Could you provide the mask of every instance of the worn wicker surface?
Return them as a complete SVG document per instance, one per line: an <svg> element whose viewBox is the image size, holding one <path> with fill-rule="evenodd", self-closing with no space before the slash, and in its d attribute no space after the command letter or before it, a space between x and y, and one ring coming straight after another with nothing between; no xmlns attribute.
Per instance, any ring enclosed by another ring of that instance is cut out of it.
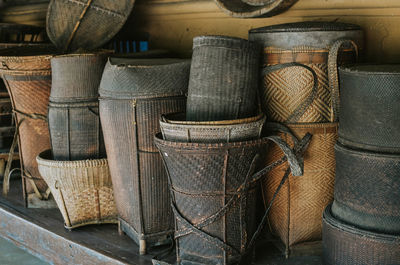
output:
<svg viewBox="0 0 400 265"><path fill-rule="evenodd" d="M141 60L125 59L118 60L115 65L111 59L105 69L100 88L100 115L108 159L114 188L118 191L115 197L122 230L126 233L140 245L141 255L146 252L146 244L150 245L167 243L166 239L173 233L173 221L166 173L160 156L153 142L153 136L160 131L159 123L160 115L166 113L184 111L186 102L184 95L187 89L190 64L189 61L165 59Z"/></svg>
<svg viewBox="0 0 400 265"><path fill-rule="evenodd" d="M255 172L257 165L260 161L259 156L267 147L267 139L245 142L208 144L204 143L183 143L161 140L161 133L155 139L155 143L163 157L169 176L172 198L172 204L175 209L175 235L177 247L177 254L178 264L236 264L241 260L241 256L246 254L249 242L257 227L255 215L256 211L257 185L246 183L248 189L237 198L239 187ZM231 199L237 199L236 202L227 207L227 211L221 214L220 210L228 204ZM212 215L219 216L212 221L208 220ZM246 265L250 263L250 256L249 259L244 260Z"/></svg>
<svg viewBox="0 0 400 265"><path fill-rule="evenodd" d="M381 234L359 229L353 226L345 224L333 217L330 210L330 206L328 206L324 212L323 221L323 253L324 264L331 265L400 265L400 236L396 235Z"/></svg>
<svg viewBox="0 0 400 265"><path fill-rule="evenodd" d="M341 124L339 132L340 142L346 145L361 149L382 152L400 153L400 114L400 107L399 103L400 99L400 65L361 65L359 66L344 67L340 69L341 96L341 105L340 120Z"/></svg>
<svg viewBox="0 0 400 265"><path fill-rule="evenodd" d="M56 52L53 46L49 47L49 45L45 44L41 45L31 45L27 46L15 47L4 49L0 49L0 71L6 70L27 71L37 71L39 70L46 71L51 69L50 62L51 58Z"/></svg>
<svg viewBox="0 0 400 265"><path fill-rule="evenodd" d="M130 14L134 4L135 0L113 1L91 0L86 1L78 0L51 0L49 6L47 16L47 32L50 39L59 49L74 51L80 48L88 49L88 50L100 47L110 40L122 27Z"/></svg>
<svg viewBox="0 0 400 265"><path fill-rule="evenodd" d="M290 8L290 7L299 0L215 0L216 4L225 12L231 16L240 18L263 17L267 17L276 15Z"/></svg>
<svg viewBox="0 0 400 265"><path fill-rule="evenodd" d="M237 38L220 36L200 36L193 39L193 52L189 83L186 118L189 121L209 121L228 120L245 118L257 115L258 105L257 96L259 65L259 53L258 46L246 40Z"/></svg>
<svg viewBox="0 0 400 265"><path fill-rule="evenodd" d="M334 147L337 137L337 123L324 123L320 124L291 124L287 126L297 139L303 137L307 132L313 135L309 146L304 155L304 174L301 178L290 175L287 184L286 182L272 207L269 216L270 225L272 232L278 236L287 248L286 251L290 253L290 247L298 243L312 241L320 240L322 228L321 223L321 218L323 210L333 199L335 172L335 166ZM264 204L268 203L286 171L288 165L284 164L277 167L268 173L267 177L263 183L263 192ZM282 151L273 145L269 150L266 162L270 163L283 157ZM286 132L277 134L291 145L293 145L293 140Z"/></svg>
<svg viewBox="0 0 400 265"><path fill-rule="evenodd" d="M117 223L117 212L114 200L113 190L107 159L101 159L74 161L56 161L52 160L51 151L47 150L39 155L37 158L40 173L50 188L64 219L66 228L70 229L85 225L93 224L112 223Z"/></svg>
<svg viewBox="0 0 400 265"><path fill-rule="evenodd" d="M106 61L108 56L111 55L111 51L104 50L98 52L92 53L70 54L66 55L56 56L51 59L52 75L52 88L50 97L50 101L62 103L84 101L92 101L98 99L98 90Z"/></svg>
<svg viewBox="0 0 400 265"><path fill-rule="evenodd" d="M347 223L352 224L364 229L386 233L393 233L400 234L400 155L388 155L363 151L356 151L342 145L338 144L335 146L336 160L335 201L332 207L332 213L334 217Z"/></svg>
<svg viewBox="0 0 400 265"><path fill-rule="evenodd" d="M249 119L240 119L232 121L233 124L226 124L215 122L192 122L187 122L185 118L185 113L176 113L174 114L169 114L161 116L160 123L160 128L164 139L169 141L190 142L205 142L209 143L220 142L229 142L251 140L259 138L266 118L262 115L256 116L250 123L245 121Z"/></svg>
<svg viewBox="0 0 400 265"><path fill-rule="evenodd" d="M49 103L48 119L53 156L54 160L79 160L101 158L106 157L104 142L101 127L99 115L98 100L90 102L74 103Z"/></svg>
<svg viewBox="0 0 400 265"><path fill-rule="evenodd" d="M41 152L50 148L50 140L48 126L46 120L36 118L36 113L45 117L47 114L47 108L51 85L50 61L48 59L47 63L49 67L47 71L9 71L1 70L1 74L10 94L14 111L17 111L16 116L16 122L20 125L18 142L20 158L24 171L23 176L30 175L34 178L34 182L41 193L47 191L47 184L42 180L37 168L36 156ZM25 184L25 193L30 194L34 193L31 182L23 180Z"/></svg>

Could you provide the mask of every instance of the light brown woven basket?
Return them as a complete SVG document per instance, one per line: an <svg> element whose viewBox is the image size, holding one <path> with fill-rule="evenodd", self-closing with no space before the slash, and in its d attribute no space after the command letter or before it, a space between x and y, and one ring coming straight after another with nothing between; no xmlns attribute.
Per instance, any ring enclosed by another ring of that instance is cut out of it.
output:
<svg viewBox="0 0 400 265"><path fill-rule="evenodd" d="M100 159L73 161L57 161L51 160L52 155L50 150L46 150L37 157L39 171L43 178L49 186L64 219L66 228L71 229L85 225L111 223L117 223L117 212L115 204L111 179L107 159Z"/></svg>
<svg viewBox="0 0 400 265"><path fill-rule="evenodd" d="M290 175L288 181L285 183L270 210L269 219L270 225L272 232L278 236L286 247L286 254L290 254L290 247L298 243L321 240L322 226L322 214L325 208L333 199L335 172L335 164L334 145L337 139L337 123L322 123L318 124L292 124L287 126L296 138L300 139L307 133L312 133L312 138L310 144L304 155L304 175L300 177L295 177ZM263 192L264 204L268 205L288 166L286 162L268 172L266 177L263 182ZM279 159L284 156L280 149L272 145L266 158L268 164ZM290 145L293 146L293 141L291 137L288 133L278 133L278 135Z"/></svg>
<svg viewBox="0 0 400 265"><path fill-rule="evenodd" d="M37 45L22 46L18 47L13 47L5 49L0 49L0 70L10 70L27 71L50 70L51 68L50 60L53 55L57 53L54 47L47 44Z"/></svg>

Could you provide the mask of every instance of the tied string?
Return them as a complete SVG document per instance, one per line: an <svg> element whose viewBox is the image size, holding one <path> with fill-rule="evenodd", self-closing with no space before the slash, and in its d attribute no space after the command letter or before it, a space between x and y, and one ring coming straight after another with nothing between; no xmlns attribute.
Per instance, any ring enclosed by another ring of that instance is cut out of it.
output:
<svg viewBox="0 0 400 265"><path fill-rule="evenodd" d="M20 126L26 119L30 119L47 121L47 117L45 115L34 113L29 114L18 110L13 110L13 118L17 121L16 114L23 116L23 118L19 120L17 124L12 143L9 153L7 164L4 174L3 188L3 192L4 196L7 196L9 191L11 174L15 171L13 169L11 172L11 166L16 146L17 146ZM42 200L47 200L50 194L50 189L48 188L44 194L40 193L40 192L34 180L42 180L37 178L32 177L29 171L23 169L23 165L21 163L21 169L19 169L21 172L21 176L29 181L32 186L37 197Z"/></svg>
<svg viewBox="0 0 400 265"><path fill-rule="evenodd" d="M253 184L259 181L266 176L265 174L277 166L289 160L289 166L287 172L283 178L272 199L258 228L251 238L250 242L244 252L246 252L251 249L256 239L259 235L267 219L267 216L274 201L281 188L288 178L291 171L293 175L302 175L302 169L295 169L301 166L292 159L302 156L307 148L311 139L311 134L306 134L293 149L294 153L287 150L288 147L291 150L286 144L282 146L282 143L273 137L266 137L277 144L284 151L285 156L275 162L268 165L260 171L252 175L251 172L254 172L255 166L260 155L256 155L253 159L244 182L237 188L232 197L224 206L215 213L204 219L199 223L193 224L180 213L175 202L171 202L172 209L176 218L180 221L184 228L175 232L175 239L194 233L205 240L226 251L238 255L242 253L220 239L205 232L205 231L201 229L213 223L222 217L238 202L241 198L246 196L246 192L251 188ZM176 190L172 189L172 191L177 192Z"/></svg>

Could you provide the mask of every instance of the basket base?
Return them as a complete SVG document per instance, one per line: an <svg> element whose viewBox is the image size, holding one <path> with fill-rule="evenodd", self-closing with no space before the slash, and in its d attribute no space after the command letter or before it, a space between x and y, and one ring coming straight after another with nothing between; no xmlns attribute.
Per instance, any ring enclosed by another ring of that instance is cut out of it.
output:
<svg viewBox="0 0 400 265"><path fill-rule="evenodd" d="M284 243L279 240L275 241L273 241L273 243L281 252L286 258L300 256L318 256L322 255L322 241L314 241L301 243L293 245L289 247L287 247Z"/></svg>
<svg viewBox="0 0 400 265"><path fill-rule="evenodd" d="M47 200L41 200L33 193L31 194L27 194L27 208L35 208L50 209L57 208L57 205L53 197L52 196Z"/></svg>
<svg viewBox="0 0 400 265"><path fill-rule="evenodd" d="M146 255L147 249L151 247L165 245L171 242L171 237L175 230L170 230L152 234L140 235L131 225L122 219L120 217L118 220L118 227L120 234L123 232L131 238L139 247L139 255Z"/></svg>

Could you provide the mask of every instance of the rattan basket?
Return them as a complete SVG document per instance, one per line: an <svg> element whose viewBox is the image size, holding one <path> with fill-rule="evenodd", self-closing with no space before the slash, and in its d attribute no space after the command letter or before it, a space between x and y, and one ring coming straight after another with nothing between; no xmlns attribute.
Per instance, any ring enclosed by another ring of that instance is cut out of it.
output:
<svg viewBox="0 0 400 265"><path fill-rule="evenodd" d="M164 139L169 141L190 142L205 142L209 143L218 142L228 142L252 140L259 138L266 118L262 114L252 118L211 122L200 122L186 121L185 117L185 113L175 113L173 114L162 115L160 121L160 128Z"/></svg>
<svg viewBox="0 0 400 265"><path fill-rule="evenodd" d="M112 184L107 159L100 159L73 161L56 161L52 160L51 151L47 150L40 154L37 158L38 167L41 175L48 185L64 218L66 228L71 229L82 226L93 224L118 223L116 206L115 205Z"/></svg>

